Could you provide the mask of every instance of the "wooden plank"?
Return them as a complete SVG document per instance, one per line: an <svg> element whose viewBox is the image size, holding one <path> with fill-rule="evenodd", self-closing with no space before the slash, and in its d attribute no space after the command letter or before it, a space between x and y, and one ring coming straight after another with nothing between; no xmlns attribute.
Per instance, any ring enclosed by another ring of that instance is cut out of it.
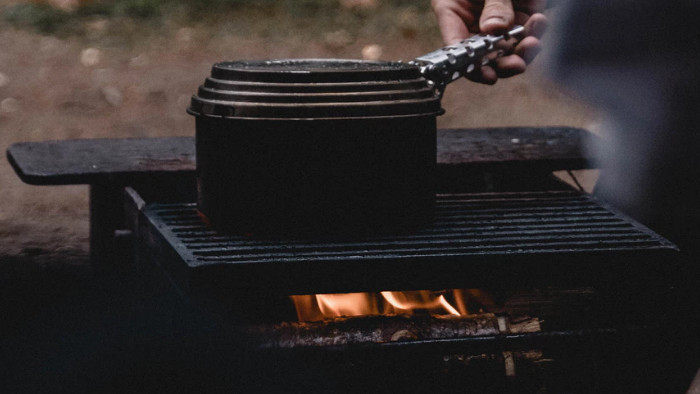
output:
<svg viewBox="0 0 700 394"><path fill-rule="evenodd" d="M41 185L90 184L105 183L127 185L152 180L159 176L170 176L180 174L192 175L196 166L194 137L173 137L169 138L130 139L93 139L16 143L7 150L7 157L20 178L28 184ZM453 171L463 168L472 171L520 171L527 170L548 171L589 168L589 161L584 152L585 140L595 137L585 130L565 127L523 127L517 128L467 129L438 129L438 170Z"/></svg>
<svg viewBox="0 0 700 394"><path fill-rule="evenodd" d="M27 183L37 185L53 185L109 183L126 185L162 175L172 175L178 173L192 173L195 169L195 146L193 137L175 137L171 138L125 139L91 139L18 143L11 146L7 151L8 159L20 178Z"/></svg>
<svg viewBox="0 0 700 394"><path fill-rule="evenodd" d="M565 127L513 127L507 128L473 129L447 129L437 130L437 163L445 165L459 165L466 164L488 166L501 166L518 167L522 165L530 166L535 165L552 170L579 169L588 168L590 159L586 154L586 145L597 137L583 129Z"/></svg>

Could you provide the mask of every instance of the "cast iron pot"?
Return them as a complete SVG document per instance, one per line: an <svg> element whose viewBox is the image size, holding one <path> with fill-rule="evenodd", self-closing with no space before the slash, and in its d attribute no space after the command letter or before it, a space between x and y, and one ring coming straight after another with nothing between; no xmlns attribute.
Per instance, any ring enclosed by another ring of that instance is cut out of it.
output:
<svg viewBox="0 0 700 394"><path fill-rule="evenodd" d="M241 234L326 235L362 235L409 231L429 222L432 217L435 193L434 178L436 159L436 116L442 112L438 93L421 75L417 66L396 62L375 62L352 60L295 60L223 62L213 65L211 74L193 97L188 112L196 117L196 140L198 195L198 209L219 230Z"/></svg>

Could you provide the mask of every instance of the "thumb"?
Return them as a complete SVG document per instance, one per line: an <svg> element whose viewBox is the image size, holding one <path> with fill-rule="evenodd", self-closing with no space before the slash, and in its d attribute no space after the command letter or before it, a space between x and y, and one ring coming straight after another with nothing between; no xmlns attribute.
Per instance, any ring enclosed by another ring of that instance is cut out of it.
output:
<svg viewBox="0 0 700 394"><path fill-rule="evenodd" d="M514 12L512 2L509 0L486 0L484 6L479 22L479 28L482 33L491 34L500 34L506 32L514 24Z"/></svg>

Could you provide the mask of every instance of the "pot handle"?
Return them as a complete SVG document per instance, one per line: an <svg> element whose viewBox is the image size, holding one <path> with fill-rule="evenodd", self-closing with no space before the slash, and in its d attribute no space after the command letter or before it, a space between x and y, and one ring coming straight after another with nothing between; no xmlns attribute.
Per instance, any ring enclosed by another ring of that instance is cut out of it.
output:
<svg viewBox="0 0 700 394"><path fill-rule="evenodd" d="M468 38L456 44L444 47L416 58L410 63L420 67L421 74L435 85L441 96L447 84L473 72L482 66L488 64L497 58L512 52L514 47L525 37L525 27L517 25L508 32L502 35L476 35Z"/></svg>

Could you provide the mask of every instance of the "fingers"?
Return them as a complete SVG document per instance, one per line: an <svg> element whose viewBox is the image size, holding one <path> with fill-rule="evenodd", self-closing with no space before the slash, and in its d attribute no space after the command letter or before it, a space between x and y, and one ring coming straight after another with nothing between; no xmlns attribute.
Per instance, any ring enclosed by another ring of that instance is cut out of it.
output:
<svg viewBox="0 0 700 394"><path fill-rule="evenodd" d="M437 19L443 40L446 45L454 44L463 40L471 35L467 27L467 25L472 23L474 18L468 10L463 2L458 0L432 0L432 7Z"/></svg>
<svg viewBox="0 0 700 394"><path fill-rule="evenodd" d="M528 64L535 58L542 48L539 38L541 38L549 25L545 16L539 13L537 14L533 14L524 25L526 37L514 48L514 54L519 56Z"/></svg>
<svg viewBox="0 0 700 394"><path fill-rule="evenodd" d="M541 51L542 47L540 40L534 37L525 37L514 49L514 54L522 58L526 64L531 63L537 55Z"/></svg>
<svg viewBox="0 0 700 394"><path fill-rule="evenodd" d="M530 16L524 26L526 36L533 36L539 39L543 36L548 27L548 21L544 14L539 13L535 13Z"/></svg>
<svg viewBox="0 0 700 394"><path fill-rule="evenodd" d="M509 55L496 60L489 65L483 66L466 75L466 78L472 81L491 85L496 83L499 78L505 78L520 74L524 72L527 66L523 58L516 55Z"/></svg>
<svg viewBox="0 0 700 394"><path fill-rule="evenodd" d="M526 69L528 64L535 58L542 48L540 39L546 30L548 25L546 17L541 14L533 14L524 25L526 36L514 49L513 54L499 58L492 62L486 71L482 72L470 79L479 82L490 84L495 83L498 78L506 78L523 73Z"/></svg>
<svg viewBox="0 0 700 394"><path fill-rule="evenodd" d="M479 22L479 28L481 32L495 35L507 32L514 25L515 16L512 3L510 0L485 0L484 7Z"/></svg>
<svg viewBox="0 0 700 394"><path fill-rule="evenodd" d="M443 40L446 45L454 44L459 42L470 36L470 34L461 17L454 13L446 13L440 20L440 28Z"/></svg>
<svg viewBox="0 0 700 394"><path fill-rule="evenodd" d="M501 78L508 77L523 73L526 69L527 65L526 61L521 57L517 55L510 55L499 58L494 61L494 65L496 74Z"/></svg>
<svg viewBox="0 0 700 394"><path fill-rule="evenodd" d="M466 78L472 81L485 84L492 85L496 83L498 79L498 76L495 70L491 66L486 65L476 69L472 72L465 75Z"/></svg>

